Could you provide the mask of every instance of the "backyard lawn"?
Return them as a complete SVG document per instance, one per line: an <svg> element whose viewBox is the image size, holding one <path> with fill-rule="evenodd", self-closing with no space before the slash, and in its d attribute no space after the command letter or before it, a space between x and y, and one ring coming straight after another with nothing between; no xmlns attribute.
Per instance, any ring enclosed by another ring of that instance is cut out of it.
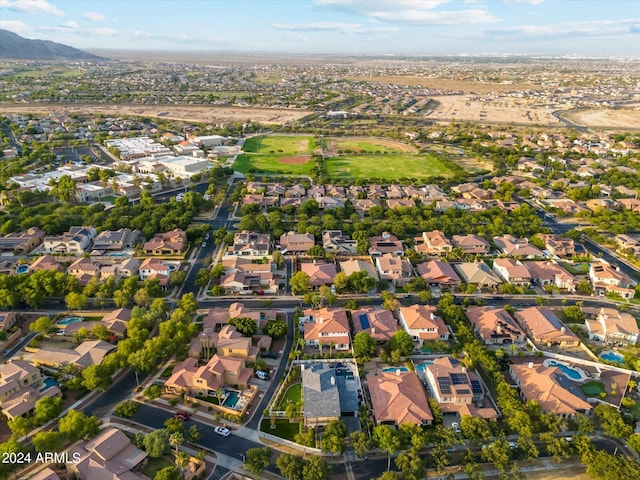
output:
<svg viewBox="0 0 640 480"><path fill-rule="evenodd" d="M143 467L142 472L143 474L152 479L154 478L157 472L165 468L170 466L174 466L174 463L166 457L162 457L158 458L149 458L148 463Z"/></svg>
<svg viewBox="0 0 640 480"><path fill-rule="evenodd" d="M285 406L290 402L297 403L301 403L301 383L297 383L290 386L285 393L280 403L279 408L284 411Z"/></svg>
<svg viewBox="0 0 640 480"><path fill-rule="evenodd" d="M598 396L605 391L603 383L598 381L590 381L580 385L580 389L582 390L584 394L590 397L594 397Z"/></svg>
<svg viewBox="0 0 640 480"><path fill-rule="evenodd" d="M335 179L379 178L389 180L405 177L410 178L423 178L441 176L445 177L450 175L449 168L438 159L429 155L398 154L381 155L374 154L358 155L348 155L326 159L325 163L328 176Z"/></svg>
<svg viewBox="0 0 640 480"><path fill-rule="evenodd" d="M574 275L581 275L588 274L589 270L589 265L585 263L574 264L566 262L559 262L560 266L566 270L570 273Z"/></svg>
<svg viewBox="0 0 640 480"><path fill-rule="evenodd" d="M290 423L288 419L276 419L276 428L271 430L270 426L271 422L269 418L262 419L260 430L266 433L268 433L294 442L294 436L299 433L299 423Z"/></svg>

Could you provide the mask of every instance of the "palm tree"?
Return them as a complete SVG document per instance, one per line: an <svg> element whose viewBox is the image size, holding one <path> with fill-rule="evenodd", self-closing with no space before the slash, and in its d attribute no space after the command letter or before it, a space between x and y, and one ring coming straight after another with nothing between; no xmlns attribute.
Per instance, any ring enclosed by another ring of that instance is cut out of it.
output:
<svg viewBox="0 0 640 480"><path fill-rule="evenodd" d="M170 435L169 440L170 445L171 445L175 448L176 456L178 456L178 448L184 441L184 437L182 433L180 432L175 432Z"/></svg>

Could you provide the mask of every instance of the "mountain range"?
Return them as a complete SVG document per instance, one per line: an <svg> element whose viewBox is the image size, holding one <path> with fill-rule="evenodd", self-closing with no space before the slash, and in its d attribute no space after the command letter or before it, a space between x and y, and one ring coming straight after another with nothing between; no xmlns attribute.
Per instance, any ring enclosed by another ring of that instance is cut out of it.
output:
<svg viewBox="0 0 640 480"><path fill-rule="evenodd" d="M13 59L38 60L102 60L102 58L87 52L62 44L46 40L42 40L28 39L9 31L0 29L0 58Z"/></svg>

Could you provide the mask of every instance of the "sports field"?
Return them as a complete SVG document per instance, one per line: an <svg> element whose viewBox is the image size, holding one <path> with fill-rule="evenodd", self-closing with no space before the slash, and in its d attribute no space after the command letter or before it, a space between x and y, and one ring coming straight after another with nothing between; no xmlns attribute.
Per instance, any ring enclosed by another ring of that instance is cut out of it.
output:
<svg viewBox="0 0 640 480"><path fill-rule="evenodd" d="M424 178L438 176L448 177L451 173L445 164L436 158L428 155L392 154L383 155L369 154L365 155L351 155L325 159L325 167L330 178L341 179L376 178L388 180L403 178Z"/></svg>
<svg viewBox="0 0 640 480"><path fill-rule="evenodd" d="M312 155L316 146L316 138L309 136L263 136L261 137L253 137L246 140L243 147L244 154L238 156L233 166L235 170L246 173L250 170L260 174L276 174L309 175L315 165L312 159Z"/></svg>
<svg viewBox="0 0 640 480"><path fill-rule="evenodd" d="M355 154L380 153L415 153L416 149L412 146L407 144L383 139L367 138L337 138L328 140L335 143L335 148L339 151L350 151Z"/></svg>

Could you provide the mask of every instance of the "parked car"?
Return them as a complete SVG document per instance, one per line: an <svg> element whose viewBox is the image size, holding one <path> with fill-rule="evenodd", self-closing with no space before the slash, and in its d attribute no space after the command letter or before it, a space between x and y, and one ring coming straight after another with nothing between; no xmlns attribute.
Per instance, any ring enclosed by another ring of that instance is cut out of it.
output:
<svg viewBox="0 0 640 480"><path fill-rule="evenodd" d="M185 421L189 420L190 416L190 414L186 412L176 412L174 416L179 419L183 421Z"/></svg>
<svg viewBox="0 0 640 480"><path fill-rule="evenodd" d="M451 425L451 427L455 430L453 431L457 434L461 433L461 429L459 423L455 422L454 421Z"/></svg>
<svg viewBox="0 0 640 480"><path fill-rule="evenodd" d="M513 441L509 441L508 444L510 449L513 450L518 449L519 447L517 443L518 442Z"/></svg>
<svg viewBox="0 0 640 480"><path fill-rule="evenodd" d="M268 380L270 379L270 375L265 372L259 370L255 372L255 376L260 379L263 380Z"/></svg>
<svg viewBox="0 0 640 480"><path fill-rule="evenodd" d="M230 430L224 427L218 426L216 427L214 427L214 433L215 433L224 437L228 437L230 434Z"/></svg>
<svg viewBox="0 0 640 480"><path fill-rule="evenodd" d="M278 352L270 351L262 351L261 350L260 355L262 358L278 358L279 356Z"/></svg>

